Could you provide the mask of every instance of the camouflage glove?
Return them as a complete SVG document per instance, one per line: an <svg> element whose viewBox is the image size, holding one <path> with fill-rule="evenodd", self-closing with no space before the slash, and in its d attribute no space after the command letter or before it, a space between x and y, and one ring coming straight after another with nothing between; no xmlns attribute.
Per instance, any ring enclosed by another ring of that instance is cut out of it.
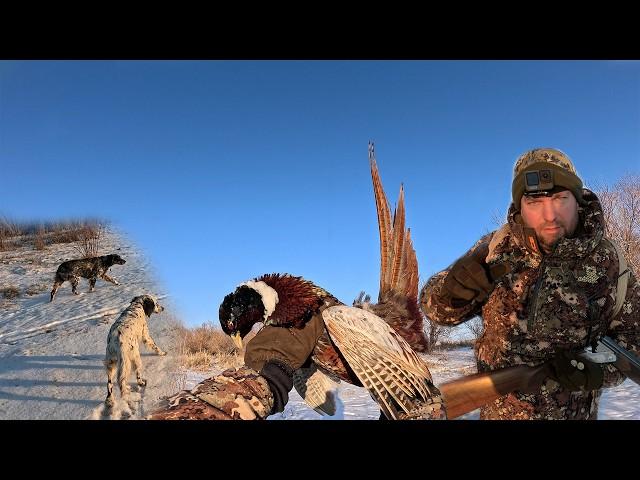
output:
<svg viewBox="0 0 640 480"><path fill-rule="evenodd" d="M167 399L167 404L146 418L154 420L256 420L265 419L271 412L274 399L267 381L254 370L246 367L236 369L229 369L214 377L205 380L197 385L190 392L185 390Z"/></svg>
<svg viewBox="0 0 640 480"><path fill-rule="evenodd" d="M308 360L319 338L324 333L324 324L320 312L309 320L302 329L273 326L267 326L263 328L247 343L244 360L246 365L258 371L267 381L274 397L273 413L282 412L288 401L288 393L293 387L293 373Z"/></svg>
<svg viewBox="0 0 640 480"><path fill-rule="evenodd" d="M559 383L565 389L571 391L584 391L597 390L603 385L604 373L603 367L599 364L583 359L577 357L577 354L569 351L558 351L553 359L547 364L547 376Z"/></svg>
<svg viewBox="0 0 640 480"><path fill-rule="evenodd" d="M462 257L453 264L444 280L441 292L442 300L454 309L467 305L471 300L481 303L485 301L493 289L495 281L509 271L509 266L505 263L488 266L485 260L488 253L488 244L480 246L469 254Z"/></svg>

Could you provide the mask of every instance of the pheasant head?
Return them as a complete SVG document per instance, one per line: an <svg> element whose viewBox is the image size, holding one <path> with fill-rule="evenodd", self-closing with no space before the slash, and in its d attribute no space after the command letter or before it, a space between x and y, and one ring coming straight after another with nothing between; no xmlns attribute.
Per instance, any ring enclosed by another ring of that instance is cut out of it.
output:
<svg viewBox="0 0 640 480"><path fill-rule="evenodd" d="M238 348L242 348L242 340L251 330L256 323L263 322L272 314L278 301L278 296L275 290L261 281L249 281L238 286L234 292L226 295L219 309L219 318L222 329L226 334L231 336Z"/></svg>

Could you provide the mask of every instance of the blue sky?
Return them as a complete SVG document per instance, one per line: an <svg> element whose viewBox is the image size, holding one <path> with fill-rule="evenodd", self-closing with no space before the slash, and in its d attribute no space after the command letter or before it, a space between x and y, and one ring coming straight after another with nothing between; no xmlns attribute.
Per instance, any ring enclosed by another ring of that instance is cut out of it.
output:
<svg viewBox="0 0 640 480"><path fill-rule="evenodd" d="M126 232L148 256L183 320L190 326L215 320L221 299L243 281L264 273L287 272L311 279L349 304L361 289L377 297L379 260L377 222L367 156L367 142L373 140L384 186L393 207L401 181L405 184L407 217L417 253L422 281L451 262L494 226L493 217L504 214L509 204L512 167L518 154L541 145L561 149L570 155L587 186L615 182L628 172L640 173L640 61L487 61L0 61L0 215L16 220L42 220L92 216L104 217Z"/></svg>

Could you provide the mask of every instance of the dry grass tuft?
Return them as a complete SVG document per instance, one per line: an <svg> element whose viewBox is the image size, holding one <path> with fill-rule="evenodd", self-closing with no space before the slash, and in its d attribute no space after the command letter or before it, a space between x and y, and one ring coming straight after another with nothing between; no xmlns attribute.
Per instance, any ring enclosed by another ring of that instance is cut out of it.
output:
<svg viewBox="0 0 640 480"><path fill-rule="evenodd" d="M0 251L14 250L28 245L39 251L43 250L50 244L81 242L81 244L76 248L81 255L87 256L97 256L99 251L101 235L109 222L93 219L47 222L16 222L0 216Z"/></svg>
<svg viewBox="0 0 640 480"><path fill-rule="evenodd" d="M38 229L34 239L34 248L37 250L41 251L45 249L46 246L45 233L44 225L38 228Z"/></svg>
<svg viewBox="0 0 640 480"><path fill-rule="evenodd" d="M475 339L470 339L452 340L450 339L445 341L439 342L436 349L445 350L453 349L461 347L473 347L475 343Z"/></svg>
<svg viewBox="0 0 640 480"><path fill-rule="evenodd" d="M190 329L183 326L179 326L179 354L181 358L181 365L192 370L203 370L235 368L243 366L244 349L238 349L229 336L212 323L208 322L198 327ZM252 332L243 339L244 345L256 334Z"/></svg>
<svg viewBox="0 0 640 480"><path fill-rule="evenodd" d="M3 287L0 291L0 292L4 298L11 299L16 298L20 296L20 290L16 286L10 285L11 286Z"/></svg>
<svg viewBox="0 0 640 480"><path fill-rule="evenodd" d="M25 289L25 294L29 296L37 295L41 293L49 290L50 285L49 285L41 283L39 284L32 284Z"/></svg>
<svg viewBox="0 0 640 480"><path fill-rule="evenodd" d="M104 227L97 225L86 225L77 231L79 244L73 247L81 256L81 258L89 258L99 256L104 231Z"/></svg>

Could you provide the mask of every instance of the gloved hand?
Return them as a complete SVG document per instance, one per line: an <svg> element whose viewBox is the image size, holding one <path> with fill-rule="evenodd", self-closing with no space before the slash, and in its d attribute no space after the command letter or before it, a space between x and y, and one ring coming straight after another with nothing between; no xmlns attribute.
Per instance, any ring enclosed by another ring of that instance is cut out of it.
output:
<svg viewBox="0 0 640 480"><path fill-rule="evenodd" d="M547 375L552 379L558 382L564 388L570 391L578 391L582 390L587 391L599 389L602 386L604 378L604 371L601 365L588 360L579 358L575 352L565 351L557 351L555 357L547 365Z"/></svg>
<svg viewBox="0 0 640 480"><path fill-rule="evenodd" d="M246 365L258 371L262 369L268 361L275 360L287 365L293 370L300 368L307 360L313 351L318 340L324 332L324 324L321 314L316 314L301 328L288 328L280 326L264 326L246 345L244 360Z"/></svg>
<svg viewBox="0 0 640 480"><path fill-rule="evenodd" d="M508 266L504 264L497 264L489 268L485 261L488 250L488 244L477 248L474 252L459 259L452 265L443 283L441 294L442 298L451 306L455 308L463 306L474 300L478 302L484 302L493 289L495 280L508 272Z"/></svg>
<svg viewBox="0 0 640 480"><path fill-rule="evenodd" d="M289 328L278 326L265 326L247 343L244 360L247 366L259 372L267 381L274 398L272 413L282 412L288 401L288 393L293 387L293 372L302 366L311 355L318 340L324 332L324 324L321 314L316 314L301 328Z"/></svg>

